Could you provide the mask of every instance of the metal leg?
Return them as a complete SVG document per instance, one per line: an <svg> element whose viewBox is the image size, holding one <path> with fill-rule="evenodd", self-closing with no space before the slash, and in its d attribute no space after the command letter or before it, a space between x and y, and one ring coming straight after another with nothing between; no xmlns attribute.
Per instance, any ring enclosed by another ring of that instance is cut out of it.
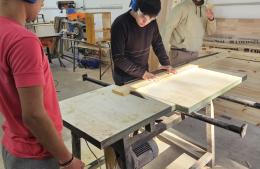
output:
<svg viewBox="0 0 260 169"><path fill-rule="evenodd" d="M77 135L72 132L71 131L72 139L72 152L75 157L80 159L81 157L81 146L80 139Z"/></svg>
<svg viewBox="0 0 260 169"><path fill-rule="evenodd" d="M64 63L61 61L63 60L61 60L64 55L63 50L63 45L64 41L61 36L59 39L59 47L60 45L59 50L58 59L61 67L66 67Z"/></svg>
<svg viewBox="0 0 260 169"><path fill-rule="evenodd" d="M73 48L72 46L73 56L73 72L75 72L76 66L76 54L75 47L76 49L75 44L75 42Z"/></svg>
<svg viewBox="0 0 260 169"><path fill-rule="evenodd" d="M99 47L99 59L100 63L99 68L99 80L103 79L102 78L102 59L101 61L102 57L102 54L101 47Z"/></svg>
<svg viewBox="0 0 260 169"><path fill-rule="evenodd" d="M207 122L206 126L207 142L207 151L211 153L212 155L212 159L210 163L209 164L209 165L212 169L215 165L215 132L214 125L208 124ZM210 118L214 118L214 108L212 100L206 107L206 115L210 117Z"/></svg>
<svg viewBox="0 0 260 169"><path fill-rule="evenodd" d="M48 57L49 63L52 63L52 58L49 47L46 47Z"/></svg>

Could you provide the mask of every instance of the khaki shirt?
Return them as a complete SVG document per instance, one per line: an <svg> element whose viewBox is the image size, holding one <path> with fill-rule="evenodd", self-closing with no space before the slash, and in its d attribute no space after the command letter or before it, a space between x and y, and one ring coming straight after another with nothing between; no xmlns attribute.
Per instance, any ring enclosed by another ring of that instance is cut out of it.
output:
<svg viewBox="0 0 260 169"><path fill-rule="evenodd" d="M167 53L170 49L172 47L180 48L184 48L189 51L198 51L201 47L203 42L203 38L205 34L209 35L213 34L216 30L216 23L215 19L212 21L208 20L206 13L206 8L205 4L200 7L196 6L192 0L186 0L175 7L171 9L167 20L166 25L162 31L162 35L164 38L164 42Z"/></svg>

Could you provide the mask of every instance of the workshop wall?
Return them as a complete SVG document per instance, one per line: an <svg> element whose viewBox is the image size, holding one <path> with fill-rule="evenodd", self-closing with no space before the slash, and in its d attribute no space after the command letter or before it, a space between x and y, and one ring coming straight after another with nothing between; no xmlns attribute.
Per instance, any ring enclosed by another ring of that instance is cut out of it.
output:
<svg viewBox="0 0 260 169"><path fill-rule="evenodd" d="M107 11L111 12L112 16L112 21L119 15L128 10L129 8L129 4L130 0L84 0L85 4L85 6L83 4L83 0L75 0L77 7L77 8L81 8L78 10L83 10L84 6L85 8L85 10L89 12L102 12ZM45 0L45 4L40 13L44 14L45 17L47 21L51 21L55 19L53 18L56 16L66 16L65 10L62 14L59 9L58 11L57 4L57 0Z"/></svg>
<svg viewBox="0 0 260 169"><path fill-rule="evenodd" d="M255 18L260 18L260 0L208 0L208 3L215 4L214 9L215 14L217 18L248 18L246 19ZM130 0L84 0L86 9L86 11L110 11L112 14L112 21L119 15L129 9L129 4ZM57 0L45 0L45 6L40 12L44 14L47 21L51 21L56 16L62 16L66 15L64 11L64 13L60 13L60 12L61 11L57 10L57 6L56 4ZM82 8L82 10L84 6L83 4L83 0L76 0L77 8ZM101 8L106 8L104 9L99 9Z"/></svg>
<svg viewBox="0 0 260 169"><path fill-rule="evenodd" d="M214 7L214 11L216 15L217 18L236 18L253 19L260 18L260 0L208 0L209 3L215 4Z"/></svg>

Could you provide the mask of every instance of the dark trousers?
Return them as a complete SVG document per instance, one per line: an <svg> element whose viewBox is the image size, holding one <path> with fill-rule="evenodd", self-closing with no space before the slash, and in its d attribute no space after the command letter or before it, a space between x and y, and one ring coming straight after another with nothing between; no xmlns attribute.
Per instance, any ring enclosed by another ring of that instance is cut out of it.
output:
<svg viewBox="0 0 260 169"><path fill-rule="evenodd" d="M172 67L177 67L191 62L192 61L197 59L199 55L199 53L197 52L193 52L187 51L180 49L171 49L169 57L170 57L170 62Z"/></svg>
<svg viewBox="0 0 260 169"><path fill-rule="evenodd" d="M57 160L53 158L50 158L42 160L28 159L22 158L18 158L9 153L2 145L2 155L4 166L5 169L60 169L59 165Z"/></svg>

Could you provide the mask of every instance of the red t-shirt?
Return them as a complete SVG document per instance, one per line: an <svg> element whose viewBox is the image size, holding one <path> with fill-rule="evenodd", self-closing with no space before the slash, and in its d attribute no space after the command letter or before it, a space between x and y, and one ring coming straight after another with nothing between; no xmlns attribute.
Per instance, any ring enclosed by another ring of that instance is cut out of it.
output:
<svg viewBox="0 0 260 169"><path fill-rule="evenodd" d="M17 88L37 86L42 86L44 93L44 103L45 109L55 126L59 134L61 135L62 127L62 120L53 79L48 60L44 53L39 39L25 28L14 21L5 17L0 17L0 111L4 116L5 121L2 126L4 132L3 136L2 143L7 150L9 152L13 155L20 158L26 158L41 159L52 156L43 147L26 127L23 123L21 107Z"/></svg>

